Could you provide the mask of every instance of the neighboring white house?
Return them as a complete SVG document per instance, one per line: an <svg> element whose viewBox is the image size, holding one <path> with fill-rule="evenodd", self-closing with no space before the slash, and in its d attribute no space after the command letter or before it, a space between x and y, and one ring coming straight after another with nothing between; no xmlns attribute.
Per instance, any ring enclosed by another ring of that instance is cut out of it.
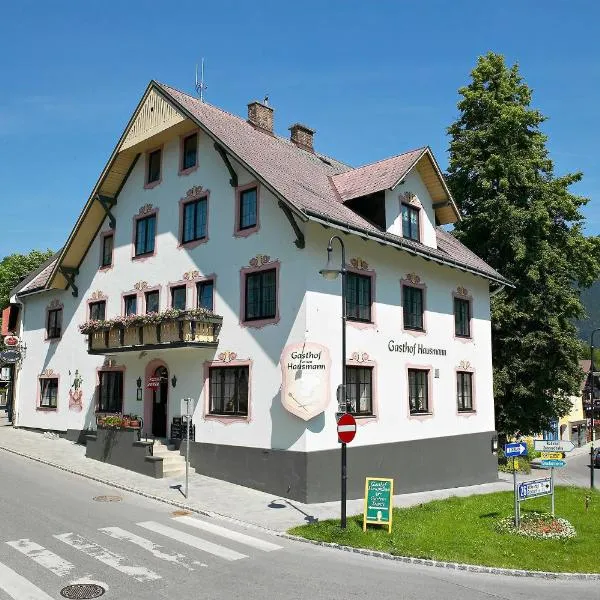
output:
<svg viewBox="0 0 600 600"><path fill-rule="evenodd" d="M341 381L341 280L329 281L318 273L325 263L330 236L339 235L345 246L347 273L347 398L359 428L348 452L350 498L362 496L365 476L394 477L397 492L482 483L497 478L496 458L491 448L494 431L489 293L508 282L439 226L459 220L458 212L430 149L426 147L354 169L313 150L313 131L299 123L291 127L291 139L278 138L273 129L273 108L258 102L249 104L247 121L162 84L151 82L89 197L62 251L13 290L12 307L21 313L16 332L28 349L16 376L14 419L16 426L63 432L73 438L96 426L97 414L124 413L141 415L148 435L170 438L171 424L185 410L181 398L193 398L195 435L191 462L198 472L305 501L331 500L339 496L339 446L336 433L336 390ZM332 261L340 265L340 244L334 239Z"/></svg>

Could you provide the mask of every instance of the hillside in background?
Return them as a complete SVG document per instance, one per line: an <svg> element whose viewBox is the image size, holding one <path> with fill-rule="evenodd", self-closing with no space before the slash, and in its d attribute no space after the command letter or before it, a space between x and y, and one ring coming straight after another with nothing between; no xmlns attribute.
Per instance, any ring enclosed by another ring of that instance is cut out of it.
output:
<svg viewBox="0 0 600 600"><path fill-rule="evenodd" d="M600 328L600 281L597 281L591 288L581 291L581 299L585 307L588 316L585 320L577 321L575 323L579 331L580 338L589 344L591 332L596 328ZM600 334L595 334L595 345L600 345Z"/></svg>

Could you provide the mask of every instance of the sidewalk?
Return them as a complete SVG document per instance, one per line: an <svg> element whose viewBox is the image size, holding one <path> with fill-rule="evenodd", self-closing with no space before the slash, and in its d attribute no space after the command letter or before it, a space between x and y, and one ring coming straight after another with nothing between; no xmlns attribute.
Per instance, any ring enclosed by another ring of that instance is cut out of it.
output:
<svg viewBox="0 0 600 600"><path fill-rule="evenodd" d="M223 516L234 520L281 532L298 525L313 521L339 517L340 506L339 502L304 504L227 482L204 476L191 471L189 479L189 501L183 496L182 492L170 486L184 484L184 477L155 479L134 472L86 458L85 447L57 437L53 434L45 434L14 428L8 425L3 413L0 413L0 460L10 452L125 490L164 501L207 514ZM394 505L404 507L453 496L468 496L512 489L512 481L499 480L493 483L457 488L400 495L394 497ZM363 509L363 499L347 501L348 515L360 514Z"/></svg>

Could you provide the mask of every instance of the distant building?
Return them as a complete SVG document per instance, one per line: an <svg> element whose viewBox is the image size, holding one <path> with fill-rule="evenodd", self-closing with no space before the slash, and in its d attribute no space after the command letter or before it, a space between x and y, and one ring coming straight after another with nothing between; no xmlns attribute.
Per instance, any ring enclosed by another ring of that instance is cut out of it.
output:
<svg viewBox="0 0 600 600"><path fill-rule="evenodd" d="M339 446L336 433L337 389L342 377L340 280L330 282L320 276L330 235L340 235L346 245L348 340L344 363L348 380L346 403L358 422L358 432L349 449L349 496L362 496L365 475L393 476L398 493L494 481L498 467L491 449L494 432L490 315L490 295L509 282L439 226L458 221L458 210L429 147L424 147L355 169L315 151L311 128L294 123L289 140L274 134L272 107L258 101L248 104L248 118L240 118L165 85L151 82L93 189L61 253L13 290L12 303L21 309L17 332L28 350L16 373L15 425L59 431L75 440L96 429L98 417L123 413L141 415L145 435L171 439L180 428L184 397L194 400L192 464L198 472L304 501L331 500L339 496ZM340 250L336 242L333 255L339 265Z"/></svg>

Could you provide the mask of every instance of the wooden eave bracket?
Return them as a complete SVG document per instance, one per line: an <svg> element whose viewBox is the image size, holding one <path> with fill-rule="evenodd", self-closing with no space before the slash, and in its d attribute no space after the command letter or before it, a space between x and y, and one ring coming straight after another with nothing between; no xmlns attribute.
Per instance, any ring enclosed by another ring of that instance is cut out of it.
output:
<svg viewBox="0 0 600 600"><path fill-rule="evenodd" d="M235 188L238 187L238 179L237 174L234 169L224 148L219 144L215 141L214 146L216 150L219 154L224 162L229 172L231 178L230 181L230 185Z"/></svg>
<svg viewBox="0 0 600 600"><path fill-rule="evenodd" d="M279 200L278 204L281 209L284 213L293 229L296 236L296 240L294 242L297 248L301 249L305 248L305 237L298 225L291 210L283 201Z"/></svg>
<svg viewBox="0 0 600 600"><path fill-rule="evenodd" d="M105 196L97 193L96 198L100 203L104 209L106 214L109 219L110 228L115 229L116 225L116 220L114 216L110 210L115 206L117 202L116 198Z"/></svg>
<svg viewBox="0 0 600 600"><path fill-rule="evenodd" d="M58 270L63 276L67 281L68 285L72 290L72 297L78 297L78 289L75 283L75 278L79 273L79 269L74 267L59 266Z"/></svg>

